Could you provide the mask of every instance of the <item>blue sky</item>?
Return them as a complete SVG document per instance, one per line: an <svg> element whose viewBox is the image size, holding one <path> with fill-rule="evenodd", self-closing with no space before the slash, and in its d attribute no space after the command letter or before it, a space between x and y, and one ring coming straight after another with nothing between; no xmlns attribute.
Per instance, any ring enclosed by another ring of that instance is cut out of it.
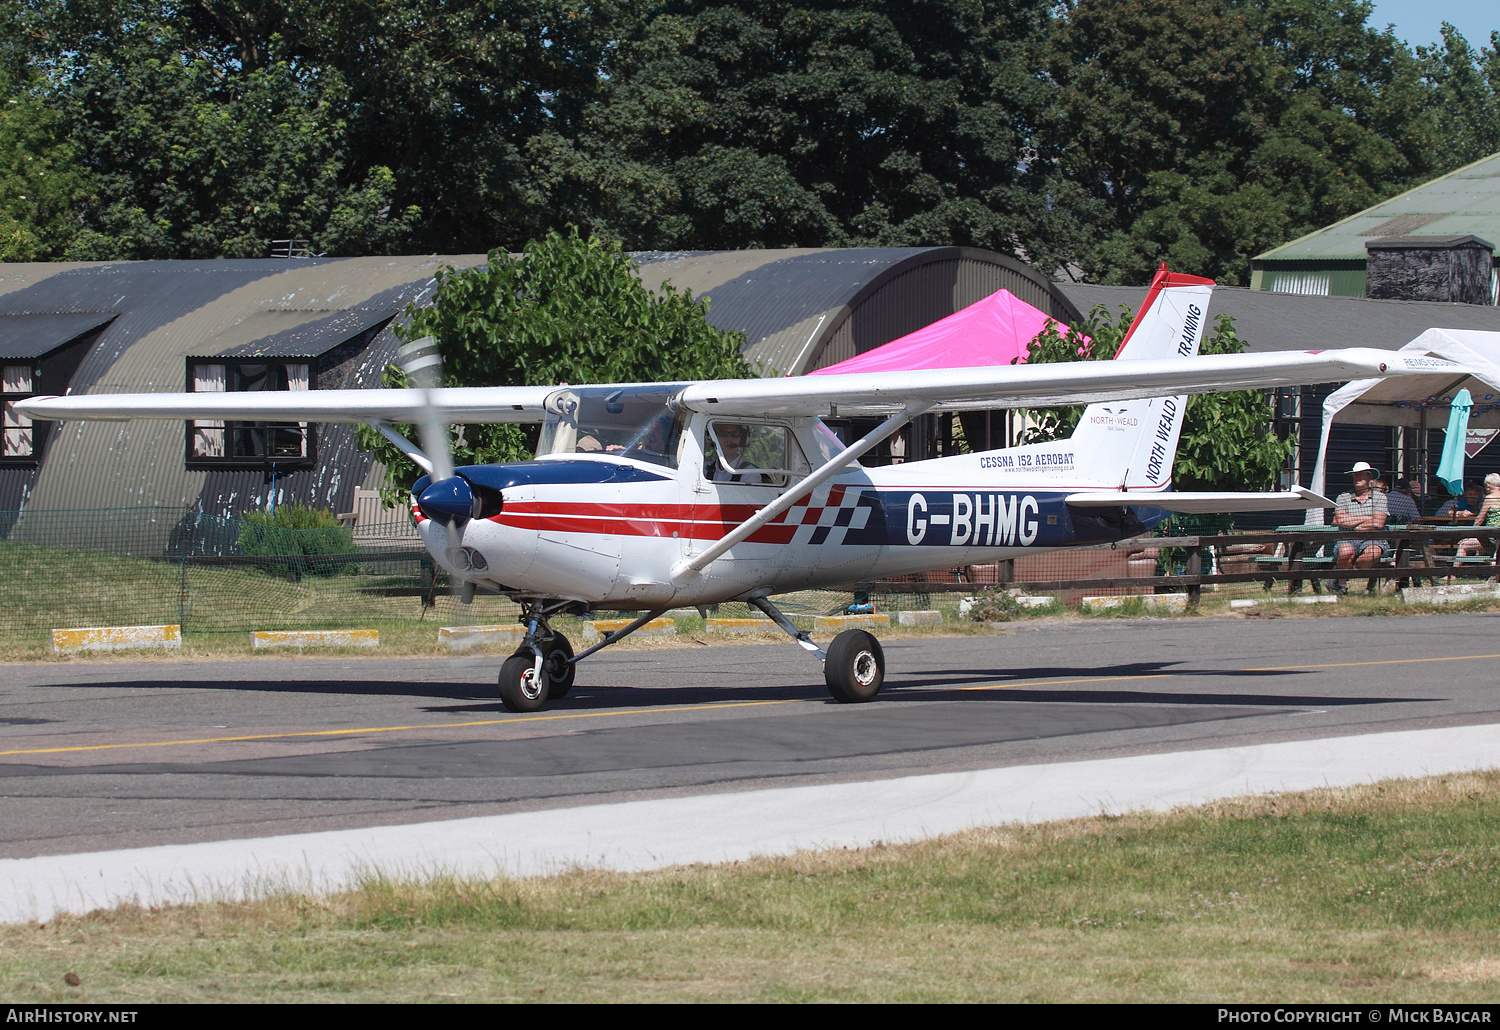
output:
<svg viewBox="0 0 1500 1030"><path fill-rule="evenodd" d="M1500 4L1493 0L1373 0L1374 11L1368 23L1378 28L1384 28L1387 23L1394 24L1396 35L1413 46L1437 43L1440 38L1440 27L1443 21L1451 22L1475 48L1488 45L1491 31L1500 29Z"/></svg>

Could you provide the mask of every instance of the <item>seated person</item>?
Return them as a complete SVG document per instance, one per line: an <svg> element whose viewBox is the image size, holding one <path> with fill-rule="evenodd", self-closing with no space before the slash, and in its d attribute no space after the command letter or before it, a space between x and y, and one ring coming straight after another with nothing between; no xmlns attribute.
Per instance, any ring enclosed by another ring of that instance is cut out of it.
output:
<svg viewBox="0 0 1500 1030"><path fill-rule="evenodd" d="M1474 525L1489 528L1500 527L1500 473L1491 473L1484 479L1485 496L1473 520ZM1462 539L1456 551L1456 556L1461 557L1471 554L1478 554L1487 548L1487 543L1482 543L1478 537Z"/></svg>
<svg viewBox="0 0 1500 1030"><path fill-rule="evenodd" d="M1421 515L1412 488L1412 480L1404 478L1396 481L1395 490L1387 495L1388 523L1395 525L1408 525Z"/></svg>
<svg viewBox="0 0 1500 1030"><path fill-rule="evenodd" d="M575 453L598 453L604 450L603 446L599 440L594 436L590 434L586 434L578 437L575 449Z"/></svg>
<svg viewBox="0 0 1500 1030"><path fill-rule="evenodd" d="M1388 516L1386 495L1375 490L1373 486L1377 473L1368 462L1357 462L1350 472L1354 482L1352 491L1341 494L1336 501L1334 525L1354 531L1368 531L1384 529ZM1351 538L1338 541L1335 550L1338 568L1371 568L1389 552L1389 545L1381 538ZM1347 593L1347 586L1341 581L1335 581L1334 590L1339 593Z"/></svg>
<svg viewBox="0 0 1500 1030"><path fill-rule="evenodd" d="M765 477L758 473L739 474L726 470L723 465L727 464L733 469L742 468L747 462L742 450L748 435L745 426L736 423L718 422L712 427L719 445L717 453L711 445L706 447L709 478L717 482L730 482L752 484L762 484L766 482ZM723 456L723 463L718 459L721 452Z"/></svg>
<svg viewBox="0 0 1500 1030"><path fill-rule="evenodd" d="M667 464L667 445L668 429L671 421L670 416L663 415L652 420L630 447L622 451L625 457L661 464Z"/></svg>
<svg viewBox="0 0 1500 1030"><path fill-rule="evenodd" d="M1468 520L1474 517L1481 505L1481 492L1479 484L1472 482L1466 485L1462 494L1453 496L1438 509L1437 515L1455 520Z"/></svg>

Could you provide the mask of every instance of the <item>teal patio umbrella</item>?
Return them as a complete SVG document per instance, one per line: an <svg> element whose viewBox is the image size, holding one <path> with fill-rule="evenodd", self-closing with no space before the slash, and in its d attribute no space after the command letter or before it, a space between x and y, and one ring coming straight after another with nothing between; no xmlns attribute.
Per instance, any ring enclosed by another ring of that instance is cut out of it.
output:
<svg viewBox="0 0 1500 1030"><path fill-rule="evenodd" d="M1451 495L1459 495L1464 491L1463 480L1465 458L1465 444L1472 403L1471 395L1467 389L1460 389L1453 399L1440 463L1436 473Z"/></svg>

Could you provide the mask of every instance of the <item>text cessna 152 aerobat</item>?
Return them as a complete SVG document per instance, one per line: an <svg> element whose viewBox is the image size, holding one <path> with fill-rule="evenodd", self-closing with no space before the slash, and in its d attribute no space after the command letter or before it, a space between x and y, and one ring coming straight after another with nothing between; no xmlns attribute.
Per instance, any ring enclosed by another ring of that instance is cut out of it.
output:
<svg viewBox="0 0 1500 1030"><path fill-rule="evenodd" d="M17 406L34 420L143 418L372 423L428 472L413 489L414 514L425 545L471 599L475 590L496 591L521 602L525 641L499 671L499 697L510 711L534 711L571 688L577 662L672 608L741 600L754 604L823 663L828 690L840 702L870 701L882 686L885 660L876 638L858 629L838 633L825 653L771 603L772 595L1132 537L1170 512L1273 510L1334 505L1302 487L1287 493L1173 493L1169 488L1187 394L1363 379L1425 370L1448 362L1368 349L1218 356L1198 356L1213 282L1161 270L1113 361L721 381L585 386L323 391L304 393L102 395L34 398ZM922 412L1089 404L1071 439L875 468L863 468L856 459ZM540 421L536 460L453 469L449 452L450 424ZM600 608L642 611L640 618L577 656L548 618ZM832 413L888 416L876 429L846 447L818 418ZM428 339L403 347L403 363L418 384L439 371L435 348ZM418 424L425 454L392 425Z"/></svg>

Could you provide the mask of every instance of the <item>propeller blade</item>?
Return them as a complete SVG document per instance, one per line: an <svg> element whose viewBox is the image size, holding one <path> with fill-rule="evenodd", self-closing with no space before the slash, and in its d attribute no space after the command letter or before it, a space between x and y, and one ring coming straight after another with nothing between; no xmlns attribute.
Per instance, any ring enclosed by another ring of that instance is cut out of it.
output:
<svg viewBox="0 0 1500 1030"><path fill-rule="evenodd" d="M453 478L453 466L451 434L440 411L432 401L432 391L442 386L442 360L435 337L428 336L403 345L399 351L398 364L412 382L413 387L421 391L423 409L419 427L423 448L432 463L431 475L434 482Z"/></svg>
<svg viewBox="0 0 1500 1030"><path fill-rule="evenodd" d="M433 485L423 496L454 480L451 431L432 399L432 391L442 387L443 365L436 338L427 336L403 345L399 351L398 364L422 395L422 414L418 425L423 448L432 464L430 474ZM454 511L447 519L440 519L445 526L451 548L456 549L462 544L462 526L467 522L468 514ZM467 484L464 484L463 494L468 495Z"/></svg>

